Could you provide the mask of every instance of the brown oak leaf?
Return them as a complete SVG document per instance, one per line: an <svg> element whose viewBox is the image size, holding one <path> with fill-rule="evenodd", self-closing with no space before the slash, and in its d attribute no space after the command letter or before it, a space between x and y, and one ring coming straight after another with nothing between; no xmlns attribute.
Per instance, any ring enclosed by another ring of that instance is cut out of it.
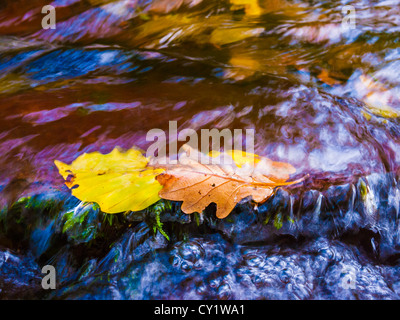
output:
<svg viewBox="0 0 400 320"><path fill-rule="evenodd" d="M237 203L243 199L251 196L256 203L261 203L271 197L277 187L298 183L304 179L290 182L286 182L295 170L290 164L274 161L251 154L234 151L230 151L214 156L204 155L188 146L184 146L185 153L180 158L179 165L159 165L167 171L155 177L164 188L158 193L161 198L177 201L183 201L181 209L185 213L202 212L210 203L215 203L217 207L217 217L222 219L229 215Z"/></svg>

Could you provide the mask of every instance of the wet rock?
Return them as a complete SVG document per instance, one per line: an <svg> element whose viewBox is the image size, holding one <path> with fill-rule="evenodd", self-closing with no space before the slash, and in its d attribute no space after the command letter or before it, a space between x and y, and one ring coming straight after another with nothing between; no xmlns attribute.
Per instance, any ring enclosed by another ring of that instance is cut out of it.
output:
<svg viewBox="0 0 400 320"><path fill-rule="evenodd" d="M67 289L69 293L63 297L72 297L96 299L108 298L121 299L297 299L397 299L399 295L397 281L397 268L376 266L355 247L336 241L330 241L323 238L304 243L279 241L273 245L253 246L230 245L219 235L208 235L203 237L193 237L189 241L178 242L167 251L158 249L139 262L131 261L118 268L113 267L112 274L102 268L93 273L81 278L81 283ZM114 264L108 259L108 267ZM119 263L119 257L114 263Z"/></svg>
<svg viewBox="0 0 400 320"><path fill-rule="evenodd" d="M30 247L33 252L35 256L39 257L49 249L54 239L55 233L55 220L50 220L45 223L38 226L33 230L30 239Z"/></svg>
<svg viewBox="0 0 400 320"><path fill-rule="evenodd" d="M56 268L58 289L54 292L47 292L42 296L48 299L60 298L73 299L327 299L397 299L399 294L398 275L398 224L399 194L397 178L395 174L375 175L360 178L357 182L331 186L325 190L310 190L302 192L281 189L265 203L256 208L249 202L240 203L227 219L215 218L215 212L211 206L196 223L194 216L185 215L179 209L179 203L173 203L163 220L169 231L172 226L186 226L184 240L172 234L169 243L161 233L153 230L154 211L135 217L125 217L132 226L127 229L118 223L105 229L97 207L73 201L65 201L64 206L69 209L43 219L31 207L30 212L38 220L31 220L35 227L30 234L33 253L40 261L40 265L51 264ZM39 268L29 254L17 258ZM27 266L17 277L33 277ZM80 222L66 225L65 212L71 212L70 222L74 219ZM17 290L6 292L7 297L21 292ZM32 291L27 291L26 297L34 298ZM112 240L110 230L114 230L116 238ZM64 241L59 241L62 234L66 237ZM99 239L96 235L100 232L104 233Z"/></svg>
<svg viewBox="0 0 400 320"><path fill-rule="evenodd" d="M9 207L4 207L0 215L0 242L3 237L12 243L8 246L14 248L25 249L30 248L35 255L40 255L47 250L57 237L56 233L57 227L57 218L64 205L64 200L68 197L66 194L50 192L22 198L17 201ZM67 205L73 205L71 202Z"/></svg>
<svg viewBox="0 0 400 320"><path fill-rule="evenodd" d="M41 269L30 254L24 255L14 253L8 250L0 249L0 299L38 299L42 296L42 292L41 281L42 283Z"/></svg>
<svg viewBox="0 0 400 320"><path fill-rule="evenodd" d="M364 248L371 256L382 262L398 259L398 237L399 231L398 218L400 198L400 193L396 176L392 174L381 175L375 174L364 178L360 178L357 183L332 186L325 191L309 190L302 193L296 193L292 191L278 190L274 196L255 210L250 204L244 205L238 205L228 218L219 220L212 211L207 215L206 222L209 228L221 231L227 238L236 243L244 243L261 242L271 244L280 236L287 236L297 239L310 239L322 237L345 240Z"/></svg>
<svg viewBox="0 0 400 320"><path fill-rule="evenodd" d="M66 220L63 226L63 231L67 236L70 241L76 244L82 243L86 243L93 240L97 235L101 228L100 215L100 211L99 207L95 204L89 203L85 203L81 202L73 211L68 212L63 215L63 219Z"/></svg>
<svg viewBox="0 0 400 320"><path fill-rule="evenodd" d="M168 245L167 241L164 236L158 233L154 236L152 231L148 226L143 222L133 228L128 230L112 247L106 256L101 259L93 259L86 262L83 267L70 273L72 275L76 275L80 280L72 286L68 285L72 280L76 282L76 278L68 279L69 282L56 293L52 294L49 298L60 297L69 299L77 296L90 299L93 298L98 298L99 291L90 291L101 286L104 290L104 298L111 297L118 299L123 297L122 293L119 293L117 284L120 280L122 274L126 274L130 270L130 266L141 268L146 265L146 257L158 250L164 248ZM128 276L128 285L134 289L137 278ZM72 265L67 263L65 266Z"/></svg>

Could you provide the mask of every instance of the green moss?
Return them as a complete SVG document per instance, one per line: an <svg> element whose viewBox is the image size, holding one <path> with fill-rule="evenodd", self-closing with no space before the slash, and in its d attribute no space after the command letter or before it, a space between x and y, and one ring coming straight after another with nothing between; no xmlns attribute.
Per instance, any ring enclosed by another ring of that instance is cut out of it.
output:
<svg viewBox="0 0 400 320"><path fill-rule="evenodd" d="M153 230L154 234L158 232L164 236L169 242L171 240L170 239L168 235L163 229L163 224L161 221L161 214L165 212L173 210L172 209L172 207L171 202L163 200L158 201L158 202L146 209L146 213L149 215L154 213Z"/></svg>
<svg viewBox="0 0 400 320"><path fill-rule="evenodd" d="M69 239L77 243L85 243L95 239L99 232L101 227L101 224L99 214L100 210L98 204L88 203L80 203L74 210L64 213L63 217L64 225L61 231L67 235Z"/></svg>
<svg viewBox="0 0 400 320"><path fill-rule="evenodd" d="M284 223L287 222L293 223L295 222L293 218L287 215L286 215L280 211L274 214L268 214L263 222L264 225L267 225L271 220L272 218L274 227L278 230L282 228Z"/></svg>
<svg viewBox="0 0 400 320"><path fill-rule="evenodd" d="M279 212L279 213L275 215L274 221L274 225L277 230L281 229L283 225L283 217L282 213Z"/></svg>

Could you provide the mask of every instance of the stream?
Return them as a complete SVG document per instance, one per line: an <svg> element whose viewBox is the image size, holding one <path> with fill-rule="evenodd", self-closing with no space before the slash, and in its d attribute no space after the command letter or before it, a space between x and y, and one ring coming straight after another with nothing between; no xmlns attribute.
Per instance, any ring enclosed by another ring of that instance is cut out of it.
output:
<svg viewBox="0 0 400 320"><path fill-rule="evenodd" d="M400 13L400 0L321 0L53 0L1 0L0 10L0 299L358 299L400 299L400 288ZM69 164L81 154L98 151L105 154L117 147L147 149L151 143L146 138L148 131L157 128L168 132L170 121L177 121L178 130L227 129L253 129L255 134L255 154L288 163L297 169L290 179L307 178L302 184L280 189L267 201L256 208L249 202L240 202L226 219L215 217L215 206L211 205L200 215L188 215L180 211L180 202L160 203L161 221L169 240L154 228L156 213L151 210L110 215L101 212L96 204L84 203L72 196L54 164L55 159ZM43 290L41 268L46 265L54 266L57 273L57 289ZM48 4L55 8L55 29L44 29L42 8Z"/></svg>

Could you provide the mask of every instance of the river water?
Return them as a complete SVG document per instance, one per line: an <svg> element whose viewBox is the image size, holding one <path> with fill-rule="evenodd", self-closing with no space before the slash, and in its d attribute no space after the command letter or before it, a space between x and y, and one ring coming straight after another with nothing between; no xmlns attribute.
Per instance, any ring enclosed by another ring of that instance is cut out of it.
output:
<svg viewBox="0 0 400 320"><path fill-rule="evenodd" d="M153 298L268 299L355 299L398 298L400 291L397 262L400 256L399 201L398 179L400 160L400 79L400 0L377 1L189 0L55 0L51 4L56 10L56 29L42 29L42 7L50 3L40 0L3 0L0 5L0 190L1 219L0 252L0 297L147 299ZM81 154L96 151L108 154L115 146L147 148L146 133L155 127L168 131L169 121L177 121L179 129L254 129L256 154L292 164L297 170L292 179L310 175L300 187L280 191L257 211L245 204L240 205L228 220L219 221L211 208L200 222L181 213L178 205L162 218L171 242L152 230L152 213L125 217L118 214L112 225L96 207L81 206L70 194L53 163L55 159L69 163ZM56 265L60 288L50 294L40 288L40 267L47 264ZM341 281L349 275L355 279L356 287L349 290ZM69 220L80 222L65 227Z"/></svg>

